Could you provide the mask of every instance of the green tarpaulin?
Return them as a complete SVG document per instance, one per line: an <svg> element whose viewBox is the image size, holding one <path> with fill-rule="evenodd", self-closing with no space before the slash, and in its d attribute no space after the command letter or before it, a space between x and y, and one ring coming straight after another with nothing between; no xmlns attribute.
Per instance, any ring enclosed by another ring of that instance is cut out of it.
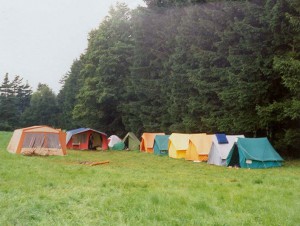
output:
<svg viewBox="0 0 300 226"><path fill-rule="evenodd" d="M125 137L124 137L122 141L125 143L125 147L129 149L130 150L139 150L140 141L139 140L135 135L134 133L130 132L129 131Z"/></svg>
<svg viewBox="0 0 300 226"><path fill-rule="evenodd" d="M111 149L112 150L124 150L125 149L125 145L124 142L119 142L114 145L113 146Z"/></svg>
<svg viewBox="0 0 300 226"><path fill-rule="evenodd" d="M261 168L278 167L282 165L283 160L270 143L267 138L238 138L237 143L234 144L226 160L227 166L237 166L243 168Z"/></svg>
<svg viewBox="0 0 300 226"><path fill-rule="evenodd" d="M154 154L159 155L168 155L168 145L169 135L156 135L154 141Z"/></svg>

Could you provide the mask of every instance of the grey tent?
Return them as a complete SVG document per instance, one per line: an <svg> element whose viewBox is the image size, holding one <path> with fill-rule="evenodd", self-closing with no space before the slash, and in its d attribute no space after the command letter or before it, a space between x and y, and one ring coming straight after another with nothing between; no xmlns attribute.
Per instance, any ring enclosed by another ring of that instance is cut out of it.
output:
<svg viewBox="0 0 300 226"><path fill-rule="evenodd" d="M223 142L220 142L220 141L216 135L213 136L213 141L208 157L208 164L220 165L221 166L226 166L226 160L230 151L234 144L237 140L240 136L240 138L244 138L244 135L226 135L227 143Z"/></svg>
<svg viewBox="0 0 300 226"><path fill-rule="evenodd" d="M140 141L139 140L135 135L134 133L130 132L129 131L123 139L122 142L124 142L126 147L130 150L139 150Z"/></svg>

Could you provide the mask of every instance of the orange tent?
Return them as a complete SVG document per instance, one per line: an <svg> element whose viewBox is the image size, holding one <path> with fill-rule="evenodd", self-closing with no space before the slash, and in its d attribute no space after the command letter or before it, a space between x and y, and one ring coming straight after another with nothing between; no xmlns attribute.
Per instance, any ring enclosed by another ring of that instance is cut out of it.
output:
<svg viewBox="0 0 300 226"><path fill-rule="evenodd" d="M9 152L19 154L30 155L34 154L39 155L66 155L66 134L59 129L55 129L47 126L34 126L15 130L9 144L7 148Z"/></svg>
<svg viewBox="0 0 300 226"><path fill-rule="evenodd" d="M140 145L140 151L143 152L153 153L153 151L154 139L156 135L165 135L165 133L143 133Z"/></svg>
<svg viewBox="0 0 300 226"><path fill-rule="evenodd" d="M207 161L208 159L208 155L210 151L212 145L212 141L213 135L208 135L204 133L200 134L192 134L189 139L189 144L188 149L187 149L185 158L186 160L199 161Z"/></svg>

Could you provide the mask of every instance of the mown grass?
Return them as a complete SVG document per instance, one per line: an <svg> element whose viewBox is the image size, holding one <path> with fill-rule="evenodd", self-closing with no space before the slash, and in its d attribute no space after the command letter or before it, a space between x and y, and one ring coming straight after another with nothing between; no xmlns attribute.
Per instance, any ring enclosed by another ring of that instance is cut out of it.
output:
<svg viewBox="0 0 300 226"><path fill-rule="evenodd" d="M11 133L0 132L0 225L300 225L300 210L300 161L286 161L283 167L263 170L233 169L172 159L134 151L130 152L122 151L93 152L89 151L69 151L66 157L27 157L8 153L6 149ZM104 161L109 160L109 164L94 166L79 165L78 161Z"/></svg>

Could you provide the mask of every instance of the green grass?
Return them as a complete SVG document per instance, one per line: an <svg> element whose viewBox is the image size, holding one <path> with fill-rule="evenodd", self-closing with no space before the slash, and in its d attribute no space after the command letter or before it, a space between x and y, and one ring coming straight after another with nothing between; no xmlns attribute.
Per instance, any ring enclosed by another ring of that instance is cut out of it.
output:
<svg viewBox="0 0 300 226"><path fill-rule="evenodd" d="M79 151L69 151L66 157L27 157L10 153L5 150L11 134L0 132L0 225L181 225L300 225L300 161L286 161L283 167L263 170L233 169L208 165L204 163L194 163L182 160L177 160L145 153L120 151L95 152ZM104 161L109 160L109 164L94 166L79 165L78 161Z"/></svg>

